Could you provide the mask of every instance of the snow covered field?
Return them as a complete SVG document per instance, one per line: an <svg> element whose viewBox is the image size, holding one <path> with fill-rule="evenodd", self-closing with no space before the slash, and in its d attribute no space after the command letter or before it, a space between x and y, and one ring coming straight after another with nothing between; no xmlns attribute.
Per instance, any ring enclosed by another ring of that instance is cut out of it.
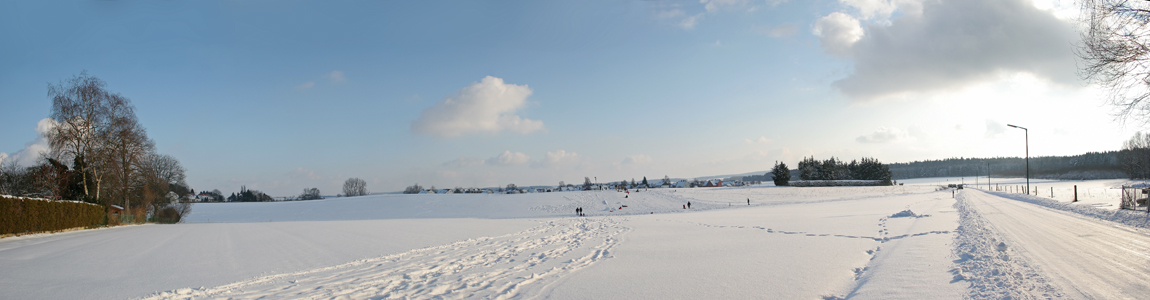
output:
<svg viewBox="0 0 1150 300"><path fill-rule="evenodd" d="M504 195L383 195L298 202L197 204L186 224L134 226L0 239L0 299L85 299L286 298L329 299L442 298L650 299L757 298L779 299L1074 298L1137 299L1150 291L1150 233L1131 220L1121 224L1059 208L1031 204L1034 197L966 189L952 196L952 190L937 190L938 179L923 179L892 187L816 187L806 188L759 186L738 188L658 189L625 193L607 191ZM1112 183L1087 181L1078 186L1104 186ZM574 217L577 207L583 207L587 217Z"/></svg>

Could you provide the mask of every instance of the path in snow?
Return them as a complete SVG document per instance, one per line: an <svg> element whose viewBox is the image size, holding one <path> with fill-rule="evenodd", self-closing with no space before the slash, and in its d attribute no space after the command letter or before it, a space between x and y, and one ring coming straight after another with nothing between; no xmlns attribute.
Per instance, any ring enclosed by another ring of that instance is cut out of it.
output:
<svg viewBox="0 0 1150 300"><path fill-rule="evenodd" d="M967 190L960 194L964 201L971 205L986 222L987 227L1001 235L1003 239L996 247L999 252L1016 253L1026 258L1068 298L1129 299L1145 298L1150 288L1150 232L1114 223L1095 220L1022 202L989 195L983 191Z"/></svg>
<svg viewBox="0 0 1150 300"><path fill-rule="evenodd" d="M283 299L317 298L340 299L389 299L393 298L416 299L512 298L521 295L536 295L549 288L556 278L588 267L611 256L611 251L619 241L618 235L630 230L611 218L568 218L548 221L543 225L525 231L501 236L472 239L441 246L427 248L324 268L255 278L217 287L196 289L186 288L157 294L145 299L237 298L242 299L264 298Z"/></svg>

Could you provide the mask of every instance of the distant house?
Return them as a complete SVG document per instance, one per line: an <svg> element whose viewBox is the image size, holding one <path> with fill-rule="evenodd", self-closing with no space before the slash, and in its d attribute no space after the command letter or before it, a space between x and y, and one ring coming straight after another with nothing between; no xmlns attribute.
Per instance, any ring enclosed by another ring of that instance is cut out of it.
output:
<svg viewBox="0 0 1150 300"><path fill-rule="evenodd" d="M439 190L435 193L442 194L451 194L453 193L452 190L448 189L443 189Z"/></svg>
<svg viewBox="0 0 1150 300"><path fill-rule="evenodd" d="M112 214L123 214L124 208L117 205L110 205L108 208L108 212Z"/></svg>
<svg viewBox="0 0 1150 300"><path fill-rule="evenodd" d="M680 181L673 183L672 186L674 188L688 188L690 187L690 183L688 181L684 180L680 180Z"/></svg>
<svg viewBox="0 0 1150 300"><path fill-rule="evenodd" d="M706 181L702 187L721 187L724 185L723 184L722 180L716 179L714 180L710 180Z"/></svg>

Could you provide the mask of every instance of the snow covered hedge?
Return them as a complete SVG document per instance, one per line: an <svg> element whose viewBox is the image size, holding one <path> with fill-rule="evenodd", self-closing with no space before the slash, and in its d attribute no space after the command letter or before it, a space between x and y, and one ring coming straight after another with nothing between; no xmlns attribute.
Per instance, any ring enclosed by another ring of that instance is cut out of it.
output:
<svg viewBox="0 0 1150 300"><path fill-rule="evenodd" d="M790 181L788 185L798 187L815 187L838 186L882 186L891 185L889 181L879 180L801 180L797 181Z"/></svg>
<svg viewBox="0 0 1150 300"><path fill-rule="evenodd" d="M68 201L55 201L4 196L0 196L0 235L21 234L56 231L80 227L92 227L101 225L104 221L105 215L105 210L103 206L80 202Z"/></svg>

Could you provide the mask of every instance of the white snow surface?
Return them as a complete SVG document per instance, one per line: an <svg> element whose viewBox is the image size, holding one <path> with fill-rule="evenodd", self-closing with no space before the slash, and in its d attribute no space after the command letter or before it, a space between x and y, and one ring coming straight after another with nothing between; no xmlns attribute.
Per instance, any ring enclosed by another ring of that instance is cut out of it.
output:
<svg viewBox="0 0 1150 300"><path fill-rule="evenodd" d="M732 188L655 189L625 193L610 191L564 192L511 195L382 195L297 202L196 204L184 224L128 226L0 239L0 299L715 299L925 299L1078 298L1138 299L1150 289L1150 231L1078 211L1010 194L977 190L938 190L936 178L890 187L787 187L757 186ZM575 217L577 207L583 207L587 217Z"/></svg>

